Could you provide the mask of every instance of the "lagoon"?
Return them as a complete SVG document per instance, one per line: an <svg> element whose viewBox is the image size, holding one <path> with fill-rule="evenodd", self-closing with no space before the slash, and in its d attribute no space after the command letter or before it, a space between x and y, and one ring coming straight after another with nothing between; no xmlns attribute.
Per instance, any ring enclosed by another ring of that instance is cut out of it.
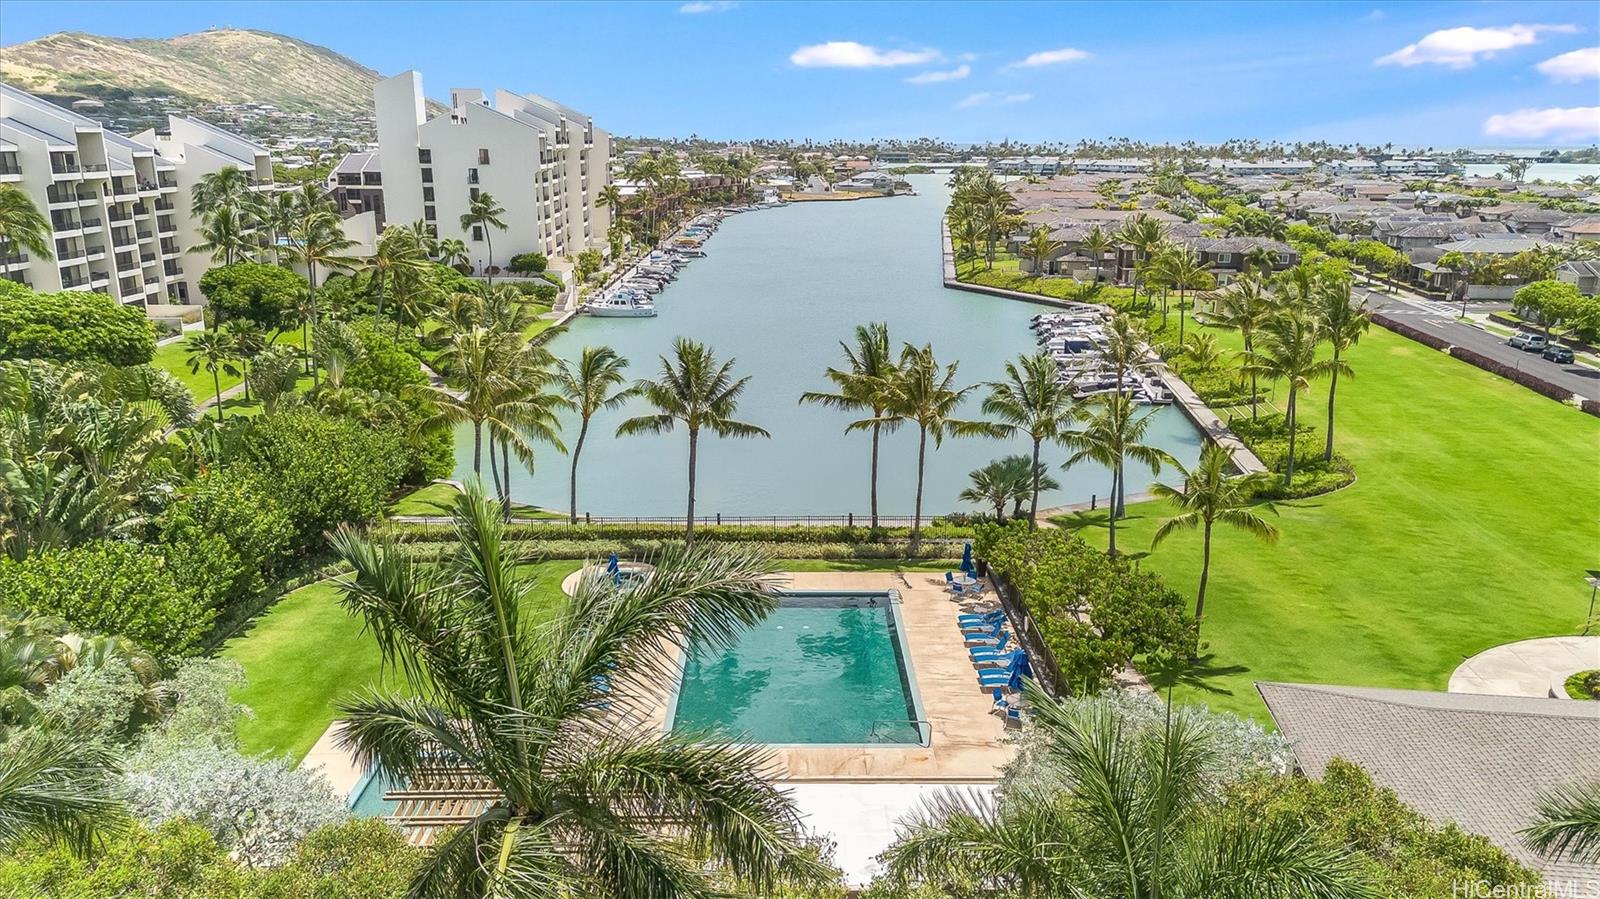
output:
<svg viewBox="0 0 1600 899"><path fill-rule="evenodd" d="M949 196L944 175L909 176L919 195L843 202L802 203L730 216L706 245L708 257L692 261L656 299L659 316L648 319L577 318L550 346L559 357L575 358L584 346L608 344L632 361L631 376L654 377L677 335L707 342L721 358L736 358L736 373L751 376L738 416L772 432L772 440L723 440L703 434L700 449L697 514L735 516L864 516L868 509L869 436L843 433L849 414L796 402L803 391L828 389L823 369L842 364L840 345L860 322L887 321L893 341L931 342L940 361L957 361L959 385L999 378L1006 360L1036 348L1026 322L1043 307L941 287L938 222ZM645 408L640 403L595 416L579 475L579 512L599 516L682 516L687 486L687 433L614 438L617 423ZM969 472L1000 456L1028 451L1026 440L953 438L929 453L924 511L930 515L971 508L957 501ZM916 430L906 427L883 440L879 506L883 515L909 516L914 506ZM512 479L514 498L549 508L567 509L569 459L540 444L534 473L518 468ZM1061 472L1066 451L1047 446L1046 456L1063 487L1040 498L1046 506L1104 498L1111 478L1104 468L1088 463ZM1147 438L1188 465L1199 455L1200 435L1174 407L1158 407ZM470 432L458 432L457 477L470 476ZM1129 491L1138 492L1151 480L1148 472L1129 468ZM963 414L977 418L982 390L970 397ZM567 442L576 437L576 420L566 420Z"/></svg>

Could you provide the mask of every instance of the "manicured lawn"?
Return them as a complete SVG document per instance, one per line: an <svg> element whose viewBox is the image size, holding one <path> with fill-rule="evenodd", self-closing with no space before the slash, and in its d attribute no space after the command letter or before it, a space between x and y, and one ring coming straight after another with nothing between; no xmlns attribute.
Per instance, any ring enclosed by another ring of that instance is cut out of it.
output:
<svg viewBox="0 0 1600 899"><path fill-rule="evenodd" d="M446 483L433 483L420 488L399 499L388 508L388 515L436 516L448 514L459 492L453 485ZM517 517L541 519L563 519L563 514L520 503L513 502L513 510Z"/></svg>
<svg viewBox="0 0 1600 899"><path fill-rule="evenodd" d="M1037 277L1021 272L1018 257L999 251L992 266L987 265L981 255L975 259L957 263L957 276L960 281L991 287L1038 294L1058 299L1084 299L1083 292L1085 285L1069 277ZM1131 296L1131 288L1106 287L1091 299L1096 302L1109 302Z"/></svg>
<svg viewBox="0 0 1600 899"><path fill-rule="evenodd" d="M843 571L847 572L944 571L953 569L957 563L947 560L909 562L902 560L853 559L847 560L796 559L792 560L782 560L776 563L781 570L799 572L820 572Z"/></svg>
<svg viewBox="0 0 1600 899"><path fill-rule="evenodd" d="M383 672L376 643L338 603L337 592L328 580L291 592L251 624L247 631L227 642L221 654L242 664L250 684L234 697L252 708L255 716L240 727L241 742L248 752L286 753L298 761L334 720L334 701L386 680L393 683L398 674ZM530 612L537 618L547 617L563 600L560 581L582 564L575 561L537 563L532 568L540 583Z"/></svg>
<svg viewBox="0 0 1600 899"><path fill-rule="evenodd" d="M1194 680L1177 688L1181 697L1265 718L1253 681L1275 680L1443 690L1458 663L1483 649L1510 641L1579 631L1589 598L1582 571L1593 564L1600 504L1600 420L1375 326L1348 357L1357 377L1339 381L1336 447L1355 464L1358 482L1332 495L1279 504L1281 541L1271 546L1229 529L1217 531L1202 639L1209 644ZM1199 574L1200 540L1196 534L1171 538L1141 563L1159 572L1176 588L1192 596ZM1152 502L1129 505L1130 519L1119 524L1118 539L1125 551L1144 550L1168 507ZM1299 401L1306 420L1326 426L1326 385L1317 385ZM1104 543L1104 512L1057 520Z"/></svg>
<svg viewBox="0 0 1600 899"><path fill-rule="evenodd" d="M202 367L198 372L191 372L187 360L186 340L188 336L196 332L186 332L183 338L157 348L151 362L154 367L170 372L189 388L198 403L214 398L216 391L211 374ZM222 391L242 383L242 367L234 363L241 375L231 375L224 371L218 373ZM274 345L301 347L300 331L296 330L279 335Z"/></svg>

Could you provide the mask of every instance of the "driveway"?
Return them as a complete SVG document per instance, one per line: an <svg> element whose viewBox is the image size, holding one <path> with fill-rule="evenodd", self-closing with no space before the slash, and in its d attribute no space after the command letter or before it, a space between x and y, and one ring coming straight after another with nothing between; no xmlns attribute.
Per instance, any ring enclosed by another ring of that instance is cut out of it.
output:
<svg viewBox="0 0 1600 899"><path fill-rule="evenodd" d="M1538 354L1525 352L1506 346L1504 338L1457 320L1460 310L1459 304L1424 299L1416 296L1395 296L1358 288L1358 294L1366 299L1370 307L1390 314L1426 331L1431 331L1452 344L1476 351L1505 364L1533 372L1585 398L1600 400L1600 370L1576 362L1562 366L1544 359ZM1469 304L1468 312L1485 312L1505 309L1505 304Z"/></svg>
<svg viewBox="0 0 1600 899"><path fill-rule="evenodd" d="M1600 667L1600 636L1567 636L1531 639L1494 647L1465 660L1450 677L1448 692L1539 697L1548 697L1557 681L1579 671Z"/></svg>

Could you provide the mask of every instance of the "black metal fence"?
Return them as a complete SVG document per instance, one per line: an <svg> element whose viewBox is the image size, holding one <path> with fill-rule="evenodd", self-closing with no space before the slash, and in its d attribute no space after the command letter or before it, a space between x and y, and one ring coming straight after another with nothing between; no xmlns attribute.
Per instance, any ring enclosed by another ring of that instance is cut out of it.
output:
<svg viewBox="0 0 1600 899"><path fill-rule="evenodd" d="M1012 583L1001 573L989 568L987 573L1006 613L1012 624L1017 640L1027 652L1036 679L1047 692L1056 697L1067 695L1067 681L1035 620L1021 599L1019 593Z"/></svg>

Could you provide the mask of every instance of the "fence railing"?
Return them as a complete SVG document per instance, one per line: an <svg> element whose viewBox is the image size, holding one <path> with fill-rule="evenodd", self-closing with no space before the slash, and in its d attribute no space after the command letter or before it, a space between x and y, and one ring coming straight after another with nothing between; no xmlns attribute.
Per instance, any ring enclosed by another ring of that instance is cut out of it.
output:
<svg viewBox="0 0 1600 899"><path fill-rule="evenodd" d="M1049 694L1059 697L1067 695L1067 683L1051 650L1032 615L1020 598L1019 592L1006 577L991 568L988 572L988 577L995 586L997 595L1013 627L1018 641L1027 652L1035 677Z"/></svg>
<svg viewBox="0 0 1600 899"><path fill-rule="evenodd" d="M832 516L810 515L777 515L763 516L714 514L694 517L695 526L841 526L865 528L871 526L870 514L846 513ZM688 522L686 516L602 516L583 513L574 524L566 515L549 518L534 517L513 511L513 520L519 523L561 526L610 525L640 525L655 524L683 526ZM913 516L891 516L880 515L878 521L879 527L910 527L913 523ZM443 514L424 516L399 515L390 517L404 521L449 522L450 518ZM933 526L934 516L925 516L920 520L924 527Z"/></svg>

